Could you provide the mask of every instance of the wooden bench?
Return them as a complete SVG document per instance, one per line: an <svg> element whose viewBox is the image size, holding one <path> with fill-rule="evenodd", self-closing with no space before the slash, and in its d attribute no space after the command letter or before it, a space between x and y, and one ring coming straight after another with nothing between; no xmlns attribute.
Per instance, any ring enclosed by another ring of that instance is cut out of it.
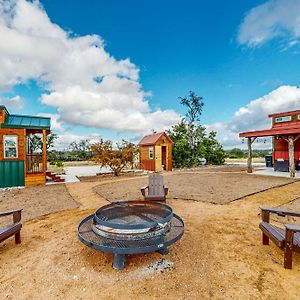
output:
<svg viewBox="0 0 300 300"><path fill-rule="evenodd" d="M262 215L262 221L258 227L262 230L262 241L263 245L269 245L269 238L275 243L275 245L284 251L284 267L288 269L292 269L292 260L293 252L300 253L300 226L295 225L285 224L285 228L281 228L274 225L270 223L270 213L273 213L283 217L289 216L300 217L300 213L294 212L273 208L261 207Z"/></svg>
<svg viewBox="0 0 300 300"><path fill-rule="evenodd" d="M149 175L148 180L148 185L144 187L141 188L142 195L144 196L144 200L166 201L166 196L168 193L168 187L164 184L162 175L155 173Z"/></svg>
<svg viewBox="0 0 300 300"><path fill-rule="evenodd" d="M21 242L21 237L20 232L22 227L21 220L21 213L22 209L18 209L20 210L15 210L3 212L0 212L0 217L11 215L13 216L13 224L10 225L0 229L0 242L4 241L5 240L14 235L15 237L15 242L16 244L20 244Z"/></svg>

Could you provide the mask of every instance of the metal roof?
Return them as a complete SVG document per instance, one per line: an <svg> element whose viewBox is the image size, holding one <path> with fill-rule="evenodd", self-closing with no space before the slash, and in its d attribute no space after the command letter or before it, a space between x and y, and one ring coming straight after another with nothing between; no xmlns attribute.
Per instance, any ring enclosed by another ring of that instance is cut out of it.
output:
<svg viewBox="0 0 300 300"><path fill-rule="evenodd" d="M261 137L272 136L281 135L296 134L300 134L300 125L296 126L295 125L291 126L288 126L274 127L270 129L264 130L253 131L240 133L239 136L240 137Z"/></svg>
<svg viewBox="0 0 300 300"><path fill-rule="evenodd" d="M145 136L139 143L139 145L145 146L146 145L154 145L159 139L162 135L166 135L165 136L171 144L172 143L173 143L170 138L169 138L165 132L159 132L161 133L157 133L150 135Z"/></svg>
<svg viewBox="0 0 300 300"><path fill-rule="evenodd" d="M51 119L47 117L28 116L26 115L17 115L9 114L7 110L4 106L0 106L0 109L5 110L8 114L7 118L3 124L0 124L0 128L15 128L36 129L41 129L50 130L51 124Z"/></svg>

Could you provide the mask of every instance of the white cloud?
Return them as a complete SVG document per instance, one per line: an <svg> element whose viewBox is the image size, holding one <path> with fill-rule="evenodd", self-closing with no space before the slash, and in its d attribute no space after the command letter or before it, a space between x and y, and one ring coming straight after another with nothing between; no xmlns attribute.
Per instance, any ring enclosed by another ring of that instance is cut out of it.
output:
<svg viewBox="0 0 300 300"><path fill-rule="evenodd" d="M23 108L24 104L24 100L19 96L14 96L16 97L8 98L0 98L0 103L5 106L9 109L19 110Z"/></svg>
<svg viewBox="0 0 300 300"><path fill-rule="evenodd" d="M105 51L103 40L98 35L75 36L67 32L51 21L41 6L38 1L30 2L24 0L8 1L0 0L0 39L6 43L0 43L0 91L7 91L17 84L26 82L30 79L35 79L49 91L41 96L42 103L56 108L61 122L68 124L111 129L120 132L130 132L138 134L150 131L154 126L156 130L162 130L169 127L179 120L179 115L173 110L160 110L152 111L146 98L147 94L142 89L139 79L139 70L129 59L117 60Z"/></svg>
<svg viewBox="0 0 300 300"><path fill-rule="evenodd" d="M270 0L263 4L255 7L248 12L239 28L238 37L238 43L253 47L258 46L274 38L287 38L286 43L286 47L291 47L298 44L298 39L300 36L300 0Z"/></svg>
<svg viewBox="0 0 300 300"><path fill-rule="evenodd" d="M268 115L274 113L296 110L300 108L300 88L293 86L282 86L259 98L251 101L246 105L238 109L233 116L230 122L226 123L218 123L207 125L207 130L217 130L219 138L225 147L226 148L241 147L245 148L247 146L242 144L242 140L237 136L241 132L254 130L267 129L271 128L271 121ZM265 139L260 139L258 143L253 145L257 148L271 148L269 139L265 144Z"/></svg>
<svg viewBox="0 0 300 300"><path fill-rule="evenodd" d="M63 123L60 119L60 115L58 114L43 113L39 113L38 116L51 118L51 130L55 131L56 132L64 132Z"/></svg>

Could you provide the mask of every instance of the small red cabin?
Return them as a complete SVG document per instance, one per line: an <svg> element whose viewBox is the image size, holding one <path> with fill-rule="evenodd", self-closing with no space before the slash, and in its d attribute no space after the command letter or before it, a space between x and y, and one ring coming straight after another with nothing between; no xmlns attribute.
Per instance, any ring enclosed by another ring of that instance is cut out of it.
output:
<svg viewBox="0 0 300 300"><path fill-rule="evenodd" d="M248 171L252 172L251 171L252 167L251 162L251 145L257 137L265 137L269 136L273 137L273 159L274 169L280 171L290 171L292 178L295 174L295 169L298 169L300 166L300 110L299 110L285 112L272 114L268 116L272 119L272 125L271 129L247 132L240 133L238 136L248 138L248 149L249 153L248 158Z"/></svg>
<svg viewBox="0 0 300 300"><path fill-rule="evenodd" d="M146 136L139 142L140 156L140 169L148 170L158 172L164 170L168 171L172 171L172 147L173 143L165 132L161 132Z"/></svg>

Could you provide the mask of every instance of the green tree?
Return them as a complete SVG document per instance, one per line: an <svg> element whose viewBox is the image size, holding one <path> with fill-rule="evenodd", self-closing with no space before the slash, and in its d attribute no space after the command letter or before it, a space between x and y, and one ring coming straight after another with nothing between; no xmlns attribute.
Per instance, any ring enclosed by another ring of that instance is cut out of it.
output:
<svg viewBox="0 0 300 300"><path fill-rule="evenodd" d="M199 124L202 111L204 105L202 97L197 96L194 92L190 92L188 97L183 98L179 98L182 105L186 106L188 110L184 118L169 130L167 132L173 142L173 163L174 167L188 167L200 165L199 159L204 157L209 164L224 164L225 153L223 149L222 144L218 142L215 131L207 133L205 127Z"/></svg>
<svg viewBox="0 0 300 300"><path fill-rule="evenodd" d="M31 151L34 153L37 151L42 151L43 143L43 139L42 135L38 134L33 134L29 136L29 143ZM53 147L55 141L58 137L57 134L53 133L51 133L47 135L46 140L46 147L48 151L51 147Z"/></svg>
<svg viewBox="0 0 300 300"><path fill-rule="evenodd" d="M227 157L232 158L241 158L245 157L245 152L242 150L238 148L234 148L230 150L227 153Z"/></svg>
<svg viewBox="0 0 300 300"><path fill-rule="evenodd" d="M91 145L90 140L86 139L83 139L79 141L72 141L74 142L70 143L69 148L71 154L74 158L74 160L77 160L82 161L91 159L92 155Z"/></svg>
<svg viewBox="0 0 300 300"><path fill-rule="evenodd" d="M187 136L189 144L192 150L192 156L193 156L192 160L196 160L197 145L199 142L199 127L198 122L200 122L200 117L201 117L204 104L203 99L202 97L197 95L194 91L190 91L188 96L186 97L179 97L180 101L180 102L183 106L187 107L187 111L183 120L187 123Z"/></svg>
<svg viewBox="0 0 300 300"><path fill-rule="evenodd" d="M224 151L221 143L219 143L216 137L217 133L216 131L213 131L209 132L208 136L204 136L200 145L199 144L198 153L199 157L204 157L206 160L208 164L212 164L219 165L224 164L225 160L225 151Z"/></svg>

